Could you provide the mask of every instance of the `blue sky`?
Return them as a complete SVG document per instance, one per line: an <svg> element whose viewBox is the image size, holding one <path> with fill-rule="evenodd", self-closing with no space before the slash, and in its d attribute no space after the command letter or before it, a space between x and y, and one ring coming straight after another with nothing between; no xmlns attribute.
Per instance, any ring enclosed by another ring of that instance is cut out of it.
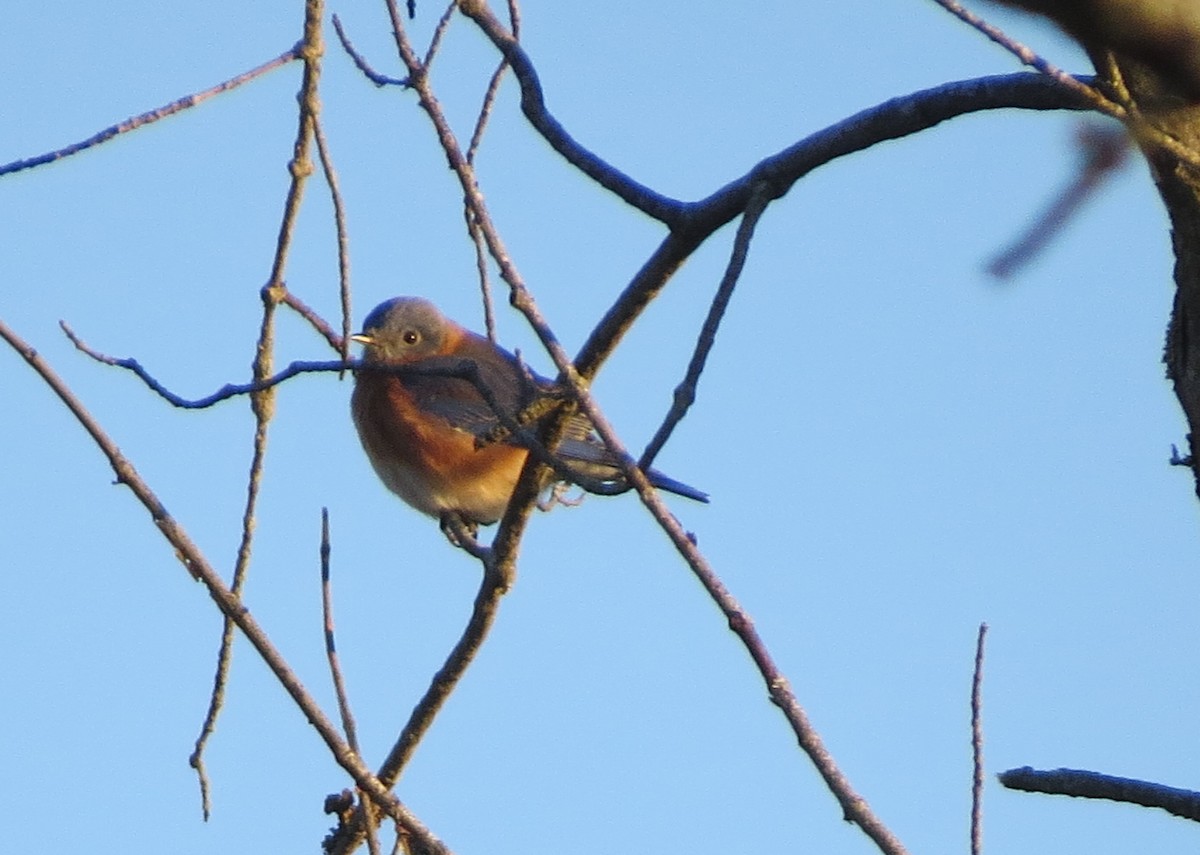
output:
<svg viewBox="0 0 1200 855"><path fill-rule="evenodd" d="M965 851L970 779L968 695L976 625L991 624L985 685L986 769L1071 766L1195 787L1197 501L1187 471L1166 465L1186 430L1160 364L1172 289L1168 226L1144 165L1131 162L1018 279L998 287L982 269L1071 177L1077 115L1008 112L970 116L821 168L767 211L692 412L658 462L665 471L712 493L712 504L670 503L755 621L848 777L912 851ZM649 851L872 851L821 785L719 614L635 500L628 495L536 516L492 637L418 753L398 793L458 853ZM15 354L0 355L0 441L6 449L0 515L6 557L0 810L11 839L44 852L314 852L328 824L320 802L348 782L246 644L238 646L227 709L209 753L215 815L204 825L188 757L208 696L219 616L69 414ZM243 401L196 413L171 410L128 375L79 356L56 329L63 318L97 349L138 358L175 391L194 396L246 378L288 179L300 67L295 64L197 108L66 161L0 180L0 314L59 370L216 565L228 572L236 550L253 421ZM759 3L749 15L719 3L523 3L523 42L540 71L551 110L580 141L642 182L678 198L700 198L797 139L878 101L948 81L1016 70L1015 61L927 1ZM277 400L247 603L314 693L334 710L322 649L317 564L320 507L331 510L338 643L368 761L380 760L466 620L479 568L375 480L347 416L350 385L323 374L288 383ZM131 3L18 6L0 32L0 162L35 155L227 78L283 51L300 36L299 3ZM425 294L465 324L481 328L472 249L463 232L459 195L411 94L373 88L331 44L321 85L326 127L348 205L356 319L393 294ZM570 352L661 239L660 228L572 171L524 123L507 80L479 161L480 183L514 260ZM665 412L728 254L732 227L698 251L601 374L594 391L628 445L640 448ZM1194 852L1195 829L1178 819L1129 807L1008 793L988 778L984 825L990 851ZM327 192L311 182L286 275L290 288L328 317L337 317L336 263ZM457 19L434 66L434 87L464 139L496 58L484 38ZM399 74L382 6L331 7L379 70ZM1082 55L1046 25L985 10L1068 70L1087 71ZM279 361L330 357L302 321L281 317ZM544 372L550 368L520 316L501 309L500 339ZM412 33L423 44L440 9L422 3Z"/></svg>

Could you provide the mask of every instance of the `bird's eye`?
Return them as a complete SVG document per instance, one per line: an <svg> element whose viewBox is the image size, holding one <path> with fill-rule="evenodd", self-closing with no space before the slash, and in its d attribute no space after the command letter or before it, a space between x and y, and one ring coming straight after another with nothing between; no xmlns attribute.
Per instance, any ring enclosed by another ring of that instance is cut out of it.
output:
<svg viewBox="0 0 1200 855"><path fill-rule="evenodd" d="M402 339L406 345L414 345L420 341L420 334L415 330L409 329L411 330L405 330L402 335Z"/></svg>

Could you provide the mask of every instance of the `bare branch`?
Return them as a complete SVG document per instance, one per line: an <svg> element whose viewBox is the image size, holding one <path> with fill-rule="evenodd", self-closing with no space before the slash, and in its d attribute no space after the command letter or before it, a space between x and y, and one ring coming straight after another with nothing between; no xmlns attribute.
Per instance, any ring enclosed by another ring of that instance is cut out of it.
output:
<svg viewBox="0 0 1200 855"><path fill-rule="evenodd" d="M315 330L327 341L332 349L340 354L343 350L344 342L343 337L334 331L330 325L302 300L288 289L281 297L281 303L289 307L299 314L312 325Z"/></svg>
<svg viewBox="0 0 1200 855"><path fill-rule="evenodd" d="M436 24L424 59L421 64L422 72L427 74L433 59L436 55L447 30L456 7L456 0L451 1Z"/></svg>
<svg viewBox="0 0 1200 855"><path fill-rule="evenodd" d="M317 90L321 59L324 49L321 25L324 9L323 0L307 0L305 7L304 35L296 50L304 65L299 102L299 125L290 168L292 175L269 282L261 291L264 309L253 367L255 381L260 382L271 374L273 361L275 312L284 295L283 274L305 183L313 168L308 152L315 129L320 106ZM240 599L248 573L252 553L257 505L265 462L269 423L274 415L274 390L268 386L250 392L250 407L256 419L240 537L230 589L233 598ZM224 619L212 694L189 762L196 769L201 785L205 816L208 811L207 778L203 763L203 754L222 708L233 649L233 621L227 614Z"/></svg>
<svg viewBox="0 0 1200 855"><path fill-rule="evenodd" d="M1087 101L1095 109L1118 118L1124 118L1123 108L1107 99L1096 87L1081 81L1050 63L1030 48L1009 36L1001 30L966 8L955 0L933 0L940 6L1015 56L1022 63L1055 80Z"/></svg>
<svg viewBox="0 0 1200 855"><path fill-rule="evenodd" d="M1088 198L1094 195L1108 177L1125 163L1129 147L1129 135L1119 128L1082 125L1077 135L1083 156L1078 172L1069 185L1053 200L1051 204L1012 245L1001 252L987 266L987 271L998 278L1007 278L1032 259L1055 238Z"/></svg>
<svg viewBox="0 0 1200 855"><path fill-rule="evenodd" d="M112 467L118 483L127 486L149 513L156 526L173 548L177 557L191 575L202 583L221 612L238 627L328 747L336 763L420 844L423 851L437 855L449 852L448 848L425 827L371 772L345 742L334 725L304 688L301 682L238 596L224 584L220 576L184 530L168 512L137 471L62 380L31 346L0 321L0 335L45 381L93 439Z"/></svg>
<svg viewBox="0 0 1200 855"><path fill-rule="evenodd" d="M204 409L234 397L261 392L271 388L299 374L334 371L339 372L360 367L359 363L338 361L294 361L275 375L243 384L226 384L210 395L196 399L184 398L169 390L155 378L135 358L116 358L97 352L84 343L64 321L60 325L68 337L77 348L95 360L111 366L123 368L134 373L154 392L174 406L183 409Z"/></svg>
<svg viewBox="0 0 1200 855"><path fill-rule="evenodd" d="M475 657L495 620L501 598L507 593L515 579L507 576L497 568L490 550L479 546L463 527L455 532L461 545L481 560L484 572L468 624L440 670L433 677L430 687L417 704L403 730L377 774L381 782L390 787L395 785L421 739Z"/></svg>
<svg viewBox="0 0 1200 855"><path fill-rule="evenodd" d="M484 237L476 222L470 206L464 204L464 216L470 237L475 248L477 272L479 278L486 331L489 340L496 341L495 314L489 278ZM500 84L508 67L507 59L502 58L488 84L466 155L466 161L473 166L498 94ZM509 0L509 11L512 30L515 36L519 34L520 17L516 0Z"/></svg>
<svg viewBox="0 0 1200 855"><path fill-rule="evenodd" d="M1086 101L1092 109L1124 122L1139 139L1163 149L1194 169L1200 169L1200 154L1123 105L1109 99L1090 81L1070 75L1041 58L1037 53L1009 36L977 15L961 6L956 0L933 0L939 5L1017 57L1022 63L1029 65Z"/></svg>
<svg viewBox="0 0 1200 855"><path fill-rule="evenodd" d="M971 820L970 827L971 855L982 855L982 807L984 776L983 765L982 690L985 639L988 629L987 623L981 623L978 631L973 673L971 697L972 762L973 770Z"/></svg>
<svg viewBox="0 0 1200 855"><path fill-rule="evenodd" d="M587 390L574 384L571 389L577 396L581 408L592 421L604 443L620 462L622 471L656 521L726 618L729 626L749 653L767 687L769 698L781 711L791 727L800 747L809 758L842 808L845 819L858 825L885 855L902 855L907 852L900 841L873 812L865 800L853 788L822 741L774 660L748 614L724 584L698 548L694 535L686 532L624 448Z"/></svg>
<svg viewBox="0 0 1200 855"><path fill-rule="evenodd" d="M484 2L459 2L460 9L478 25L511 65L520 84L522 94L521 107L528 120L556 151L579 170L632 206L673 227L682 216L682 203L655 191L612 166L576 141L551 114L546 106L539 78L533 64L512 33L508 31Z"/></svg>
<svg viewBox="0 0 1200 855"><path fill-rule="evenodd" d="M350 705L343 675L336 650L331 578L331 544L328 509L323 507L321 518L320 566L323 624L327 661L329 666L343 729L350 750L361 756L355 720ZM356 808L362 814L361 822L368 831L366 839L370 855L378 855L380 850L376 826L374 802L359 788Z"/></svg>
<svg viewBox="0 0 1200 855"><path fill-rule="evenodd" d="M354 752L359 753L356 725L349 702L344 680L336 650L330 565L331 547L328 508L322 508L321 522L320 569L323 623L326 654L347 744Z"/></svg>
<svg viewBox="0 0 1200 855"><path fill-rule="evenodd" d="M58 150L33 157L0 165L0 176L17 172L49 163L68 157L105 142L119 135L136 129L195 106L217 95L235 88L299 57L302 43L298 43L287 51L261 65L206 90L189 95L163 106L131 118L103 130L87 139Z"/></svg>
<svg viewBox="0 0 1200 855"><path fill-rule="evenodd" d="M950 83L889 100L825 128L759 162L751 170L703 200L687 205L686 226L672 231L642 267L586 341L575 361L581 377L592 378L642 311L655 298L678 268L711 234L745 211L758 182L768 182L774 189L774 198L785 194L795 182L812 171L836 159L866 149L881 142L914 134L956 117L978 111L1009 108L1041 110L1086 110L1090 105L1052 81L1029 72Z"/></svg>
<svg viewBox="0 0 1200 855"><path fill-rule="evenodd" d="M344 361L349 360L349 352L352 318L348 232L345 214L345 208L336 172L333 165L322 123L317 118L313 124L313 132L323 173L330 191L334 214L338 253L340 296L342 315L342 325L340 355ZM283 301L290 305L290 293L285 295Z"/></svg>
<svg viewBox="0 0 1200 855"><path fill-rule="evenodd" d="M343 48L351 58L357 68L373 83L378 87L393 85L407 88L409 84L408 80L396 78L381 74L375 71L366 60L353 46L345 32L338 15L334 14L332 20L335 31Z"/></svg>
<svg viewBox="0 0 1200 855"><path fill-rule="evenodd" d="M418 702L377 774L379 782L390 791L396 784L420 741L475 658L495 621L501 600L515 580L515 564L510 560L501 565L496 562L495 552L478 544L461 520L446 519L461 547L480 560L483 574L470 619L442 666L434 676L429 687ZM330 855L351 852L367 834L373 833L374 825L371 818L358 814L344 817L342 824L324 841L324 851Z"/></svg>
<svg viewBox="0 0 1200 855"><path fill-rule="evenodd" d="M998 777L1001 784L1011 789L1057 795L1109 800L1162 809L1175 816L1200 822L1200 792L1170 787L1152 782L1112 776L1090 771L1069 769L1037 770L1030 767L1021 767L1003 772Z"/></svg>
<svg viewBox="0 0 1200 855"><path fill-rule="evenodd" d="M742 271L756 225L771 199L765 184L752 196L735 237L730 259L709 310L683 380L675 389L672 406L660 427L639 460L639 466L645 470L651 465L695 400L698 383L715 340L722 319Z"/></svg>

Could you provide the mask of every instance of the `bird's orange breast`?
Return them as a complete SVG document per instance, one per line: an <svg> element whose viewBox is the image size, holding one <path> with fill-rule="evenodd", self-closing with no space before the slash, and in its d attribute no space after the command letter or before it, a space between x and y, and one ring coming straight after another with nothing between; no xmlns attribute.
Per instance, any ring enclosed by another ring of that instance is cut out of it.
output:
<svg viewBox="0 0 1200 855"><path fill-rule="evenodd" d="M420 402L398 377L379 373L364 372L358 377L352 399L352 411L364 447L378 475L388 487L416 509L435 516L447 511L458 511L479 522L490 523L502 516L528 453L520 447L499 443L476 449L474 435L451 424L445 418L422 409Z"/></svg>

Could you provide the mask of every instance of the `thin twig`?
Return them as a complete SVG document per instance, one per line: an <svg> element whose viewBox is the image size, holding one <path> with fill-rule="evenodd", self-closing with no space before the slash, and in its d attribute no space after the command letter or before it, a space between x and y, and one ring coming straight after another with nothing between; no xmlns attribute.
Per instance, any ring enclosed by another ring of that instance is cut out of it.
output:
<svg viewBox="0 0 1200 855"><path fill-rule="evenodd" d="M214 733L217 717L224 704L228 673L234 634L231 622L227 618L223 618L221 639L218 652L217 665L213 678L208 708L188 760L189 765L196 773L200 791L202 815L206 822L211 816L211 786L203 756L208 741Z"/></svg>
<svg viewBox="0 0 1200 855"><path fill-rule="evenodd" d="M236 625L326 744L335 762L422 846L422 851L441 854L450 852L371 772L348 746L336 727L310 695L243 602L223 582L220 576L185 531L168 512L134 467L62 380L31 346L0 320L0 335L39 375L66 406L109 461L118 483L127 486L146 510L186 570L204 585L219 610Z"/></svg>
<svg viewBox="0 0 1200 855"><path fill-rule="evenodd" d="M244 395L255 396L301 374L352 371L385 373L400 376L434 376L460 379L472 384L496 417L499 424L493 431L476 439L480 446L510 438L529 451L532 457L542 463L560 478L597 495L615 495L628 491L628 485L618 482L608 482L591 476L559 458L529 429L529 425L540 420L547 414L563 407L562 399L549 392L520 413L513 414L500 403L473 360L465 359L429 364L418 363L391 365L358 361L294 361L276 374L243 384L226 384L210 395L196 399L187 399L168 389L133 358L116 358L96 351L84 343L64 321L59 324L77 349L103 364L130 370L149 388L173 406L183 409L206 409L231 398Z"/></svg>
<svg viewBox="0 0 1200 855"><path fill-rule="evenodd" d="M189 95L156 109L146 112L105 129L85 140L54 151L26 159L14 161L0 166L0 176L13 173L63 159L105 142L119 135L152 123L197 105L215 96L230 90L267 73L297 58L302 45L298 43L287 51L261 65L206 90Z"/></svg>
<svg viewBox="0 0 1200 855"><path fill-rule="evenodd" d="M1093 108L1118 118L1124 118L1125 112L1121 106L1109 100L1094 86L1084 83L1047 61L1029 47L1011 37L973 12L967 9L955 0L933 0L940 6L1015 56L1022 63L1057 81L1090 103Z"/></svg>
<svg viewBox="0 0 1200 855"><path fill-rule="evenodd" d="M512 579L498 571L490 551L476 543L464 526L459 526L454 534L467 549L480 558L484 571L468 624L440 670L435 675L428 690L419 701L393 747L377 773L379 780L391 788L395 785L419 742L477 654L495 619L500 601L511 585Z"/></svg>
<svg viewBox="0 0 1200 855"><path fill-rule="evenodd" d="M484 315L486 333L489 340L495 342L497 338L495 322L495 313L487 262L485 242L470 206L464 203L464 219L475 251L477 274L479 279ZM466 156L466 161L473 166L480 145L495 101L504 72L507 68L507 61L502 59L491 78L475 125Z"/></svg>
<svg viewBox="0 0 1200 855"><path fill-rule="evenodd" d="M623 474L637 492L642 502L726 618L730 627L750 655L767 687L769 698L781 711L791 727L800 747L809 758L842 808L845 819L858 825L885 855L903 855L906 851L902 843L873 812L863 797L856 792L824 744L757 631L750 616L726 587L697 546L694 536L686 532L621 444L613 429L583 385L572 385L580 406L592 422L605 445L620 463Z"/></svg>
<svg viewBox="0 0 1200 855"><path fill-rule="evenodd" d="M343 352L344 338L333 330L331 326L301 299L289 290L282 295L282 303L295 311L311 324L314 328L329 344L332 349L339 353Z"/></svg>
<svg viewBox="0 0 1200 855"><path fill-rule="evenodd" d="M462 522L448 517L447 522L461 546L480 559L483 573L470 618L463 632L417 704L377 774L378 779L389 791L394 787L420 741L476 656L496 619L500 602L514 581L515 568L511 560L498 565L493 551L478 544ZM354 823L347 823L336 829L326 843L326 853L346 853L352 851L363 837L375 827L371 818L356 814Z"/></svg>
<svg viewBox="0 0 1200 855"><path fill-rule="evenodd" d="M507 4L509 15L509 28L513 38L519 41L520 37L521 23L521 15L518 0L507 0Z"/></svg>
<svg viewBox="0 0 1200 855"><path fill-rule="evenodd" d="M358 362L328 361L294 361L278 373L262 379L243 384L226 384L212 394L196 399L187 399L171 391L146 370L135 358L116 358L97 352L84 343L64 321L59 323L76 348L101 363L131 371L149 388L173 406L183 409L205 409L233 397L261 392L276 386L292 377L305 373L338 372L363 367Z"/></svg>
<svg viewBox="0 0 1200 855"><path fill-rule="evenodd" d="M475 249L477 271L479 278L487 338L496 342L495 314L487 263L485 242L469 205L464 205L464 216L470 237ZM473 166L505 72L508 68L507 58L502 58L489 82L466 153L466 161ZM516 0L508 0L510 26L515 38L519 38L520 14Z"/></svg>
<svg viewBox="0 0 1200 855"><path fill-rule="evenodd" d="M620 459L622 471L666 533L726 615L763 674L773 701L782 708L798 739L842 805L846 816L857 822L882 850L894 855L905 850L852 789L824 747L754 629L748 617L727 590L623 448L589 394L583 380L539 312L496 231L475 181L473 171L463 156L424 78L413 81L420 96L420 104L432 121L448 161L458 175L464 193L505 282L510 286L512 305L522 311L560 371L559 381L570 389L612 453ZM528 460L493 543L497 562L515 561L516 548L535 497L541 465ZM533 70L521 51L510 52L514 44L482 2L461 3L463 11L478 22L487 21L502 33L500 39L488 33L499 46L521 76L517 63L524 60L528 72ZM403 35L393 1L389 2L398 48L407 68L414 71L416 59ZM550 420L545 441L553 448L566 416ZM526 80L522 78L522 89L528 99Z"/></svg>
<svg viewBox="0 0 1200 855"><path fill-rule="evenodd" d="M490 78L468 147L466 155L467 161L473 164L475 159L494 106L497 95L505 72L509 67L506 59L502 59Z"/></svg>
<svg viewBox="0 0 1200 855"><path fill-rule="evenodd" d="M322 508L321 519L321 542L319 551L323 622L326 654L343 728L347 743L353 752L360 753L354 716L350 707L343 674L341 670L336 650L330 566L331 548L328 508Z"/></svg>
<svg viewBox="0 0 1200 855"><path fill-rule="evenodd" d="M342 326L340 354L343 360L349 360L349 352L352 318L349 246L344 202L340 190L337 174L334 168L323 126L318 118L313 124L314 136L323 173L330 191L334 215L338 254L340 298L342 314Z"/></svg>
<svg viewBox="0 0 1200 855"><path fill-rule="evenodd" d="M489 340L493 342L497 340L495 312L488 267L486 243L476 220L471 206L464 201L464 220L475 251L477 274L479 279L486 333ZM503 59L492 77L485 95L466 156L466 162L473 167L475 158L491 113L504 71L507 67L507 62Z"/></svg>
<svg viewBox="0 0 1200 855"><path fill-rule="evenodd" d="M1162 809L1175 816L1200 822L1200 792L1167 786L1153 782L1107 775L1092 771L1061 768L1053 770L1036 770L1030 767L1022 767L1003 772L998 777L1001 784L1010 789L1048 794L1108 800Z"/></svg>
<svg viewBox="0 0 1200 855"><path fill-rule="evenodd" d="M970 830L971 855L982 855L982 811L984 776L983 761L982 688L985 641L988 628L987 623L981 623L978 632L973 671L971 699L972 763L973 768L972 799Z"/></svg>
<svg viewBox="0 0 1200 855"><path fill-rule="evenodd" d="M476 263L477 276L479 281L487 338L495 344L497 338L495 312L488 265L486 243L480 230L474 220L474 216L469 206L464 205L463 212L469 236L473 244Z"/></svg>
<svg viewBox="0 0 1200 855"><path fill-rule="evenodd" d="M352 751L361 756L355 720L350 705L344 679L336 649L331 580L331 542L328 509L323 506L321 516L321 541L319 550L323 623L326 654L346 742ZM374 814L374 802L359 788L357 806L364 816L363 823L369 831L366 840L370 855L379 855L380 850Z"/></svg>
<svg viewBox="0 0 1200 855"><path fill-rule="evenodd" d="M331 19L336 33L342 46L360 72L378 87L393 85L407 88L409 84L408 80L396 78L381 74L375 71L366 60L353 46L344 30L338 15L334 14Z"/></svg>
<svg viewBox="0 0 1200 855"><path fill-rule="evenodd" d="M1106 179L1125 162L1129 147L1129 135L1121 128L1083 125L1077 135L1084 155L1077 174L1070 183L1014 243L998 254L987 266L987 271L997 278L1009 278L1020 268L1032 260L1055 238L1087 199L1096 193Z"/></svg>
<svg viewBox="0 0 1200 855"><path fill-rule="evenodd" d="M484 573L471 618L463 634L418 704L381 769L381 779L394 783L410 757L420 737L427 729L481 646L495 619L500 600L515 580L516 558L521 537L539 493L544 464L530 454L491 548L478 554ZM467 204L503 274L513 272L511 264L491 225L471 164L466 160L431 88L428 77L408 38L395 0L385 0L398 52L419 97L419 104L429 116L449 164L458 177ZM353 850L365 834L360 822L340 826L326 846L326 853L345 853ZM540 338L557 345L545 324L530 320ZM475 540L463 526L459 543L472 544ZM553 443L555 430L552 425L548 439ZM565 353L559 345L557 352L565 360ZM560 433L565 414L556 428Z"/></svg>
<svg viewBox="0 0 1200 855"><path fill-rule="evenodd" d="M1175 157L1195 169L1200 169L1200 154L1128 109L1106 97L1099 89L1080 78L1069 74L1043 59L1034 51L1016 40L954 0L933 0L939 5L1017 57L1021 62L1034 68L1087 101L1092 109L1124 122L1137 137L1167 151Z"/></svg>
<svg viewBox="0 0 1200 855"><path fill-rule="evenodd" d="M306 180L313 170L309 150L319 109L318 84L324 47L321 27L324 10L323 0L305 0L304 35L297 49L304 66L299 101L298 129L289 170L292 175L268 284L261 289L263 313L253 366L254 381L259 384L273 372L275 313L284 293L283 275ZM253 549L256 514L266 456L269 424L274 414L274 388L269 386L250 392L250 407L256 419L240 536L230 591L234 597L240 599L248 573ZM196 769L202 789L202 800L206 817L208 808L207 778L203 762L203 754L222 708L233 649L233 622L225 615L214 678L214 688L189 762Z"/></svg>
<svg viewBox="0 0 1200 855"><path fill-rule="evenodd" d="M421 64L422 74L427 74L431 65L432 61L440 46L456 8L456 0L451 1L436 24L424 59Z"/></svg>
<svg viewBox="0 0 1200 855"><path fill-rule="evenodd" d="M769 186L763 185L751 197L735 237L729 261L711 305L683 380L674 391L672 407L639 460L639 466L644 470L649 468L695 400L699 380L716 338L717 332L744 266L756 225L769 203L771 196Z"/></svg>

